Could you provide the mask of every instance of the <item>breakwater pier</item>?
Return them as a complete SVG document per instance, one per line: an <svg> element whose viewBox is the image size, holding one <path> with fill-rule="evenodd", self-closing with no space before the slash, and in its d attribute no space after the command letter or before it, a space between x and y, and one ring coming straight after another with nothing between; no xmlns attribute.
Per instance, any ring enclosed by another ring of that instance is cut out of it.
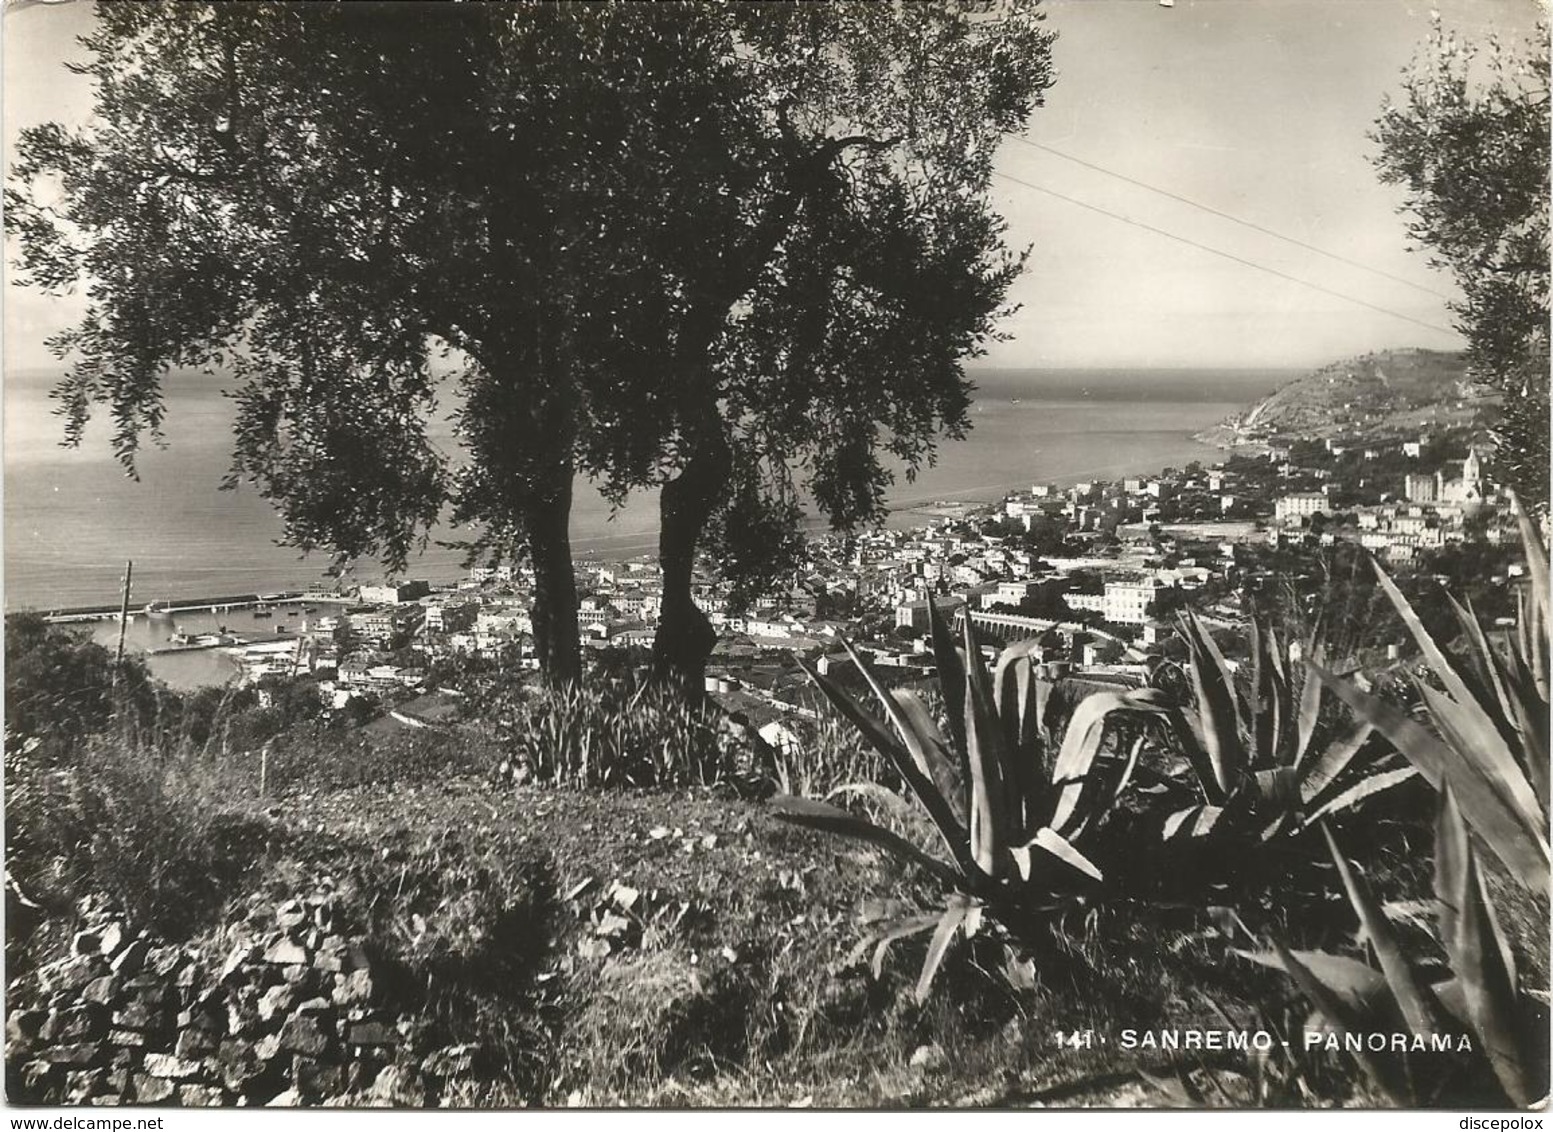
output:
<svg viewBox="0 0 1553 1132"><path fill-rule="evenodd" d="M300 602L350 604L356 599L334 594L322 594L305 591L285 591L285 592L176 599L153 602L157 612L171 615L199 613L221 613L234 610ZM119 616L120 606L116 604L110 606L95 606L60 608L39 611L47 622L54 623L68 623L113 620ZM144 615L146 607L131 605L131 616Z"/></svg>

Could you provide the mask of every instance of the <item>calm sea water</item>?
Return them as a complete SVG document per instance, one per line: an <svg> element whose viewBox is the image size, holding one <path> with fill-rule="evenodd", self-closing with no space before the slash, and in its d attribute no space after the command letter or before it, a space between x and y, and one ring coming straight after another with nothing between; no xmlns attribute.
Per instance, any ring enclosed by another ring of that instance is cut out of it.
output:
<svg viewBox="0 0 1553 1132"><path fill-rule="evenodd" d="M95 419L81 449L60 448L62 426L47 395L55 376L42 372L7 373L4 392L4 585L7 610L105 604L116 601L126 559L134 561L134 605L165 598L211 596L299 587L319 579L328 562L275 545L281 528L269 505L250 487L218 490L230 460L232 403L208 380L178 377L167 382L167 446L143 453L138 481L127 478L108 450L106 427ZM888 497L895 508L938 499L991 499L1024 484L1143 473L1216 455L1191 439L1193 433L1231 413L1290 376L1278 373L1070 371L990 371L980 374L969 439L941 447L938 463L910 483L901 480ZM579 484L571 525L577 553L611 557L652 551L656 537L656 500L644 492L615 513L596 491ZM460 552L432 546L413 567L414 575L444 581L462 574ZM361 563L355 575L365 581L379 576L374 563ZM891 518L894 526L919 521L905 510Z"/></svg>

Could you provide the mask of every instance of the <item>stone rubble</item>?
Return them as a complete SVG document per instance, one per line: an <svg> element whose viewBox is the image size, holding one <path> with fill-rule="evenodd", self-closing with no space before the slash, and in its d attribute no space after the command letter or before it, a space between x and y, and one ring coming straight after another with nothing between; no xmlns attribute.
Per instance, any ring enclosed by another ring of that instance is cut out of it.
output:
<svg viewBox="0 0 1553 1132"><path fill-rule="evenodd" d="M416 1021L385 1006L364 940L333 933L333 895L324 888L276 907L271 931L249 931L218 968L204 963L193 949L165 945L113 919L75 933L68 956L11 985L6 1023L7 1090L13 1102L74 1105L281 1106L317 1105L414 1106L432 1103L446 1083L471 1071L475 1050L467 1045L415 1049Z"/></svg>

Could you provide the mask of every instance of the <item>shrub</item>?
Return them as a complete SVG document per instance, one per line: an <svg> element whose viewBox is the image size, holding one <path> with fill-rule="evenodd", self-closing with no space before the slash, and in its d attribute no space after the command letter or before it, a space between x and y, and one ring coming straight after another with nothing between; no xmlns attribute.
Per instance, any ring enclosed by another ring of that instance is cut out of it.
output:
<svg viewBox="0 0 1553 1132"><path fill-rule="evenodd" d="M272 794L350 788L371 785L407 785L441 781L461 775L486 775L496 759L496 749L485 734L469 728L372 732L325 724L313 724L285 731L259 751L250 751L242 755L241 779L251 791L259 790L262 759L265 790Z"/></svg>
<svg viewBox="0 0 1553 1132"><path fill-rule="evenodd" d="M219 760L188 746L166 750L133 740L96 736L76 747L68 764L42 765L20 756L9 766L6 817L9 870L21 888L45 907L64 912L84 895L103 894L135 921L176 940L194 933L216 912L236 884L264 853L267 841L266 827L231 804L243 794Z"/></svg>
<svg viewBox="0 0 1553 1132"><path fill-rule="evenodd" d="M1104 875L1078 844L1107 818L1137 765L1142 738L1105 755L1113 717L1158 714L1164 694L1152 689L1098 692L1078 702L1060 739L1046 730L1052 685L1038 676L1026 645L1005 649L990 680L982 664L972 622L966 618L962 653L936 608L929 603L931 630L948 735L913 691L886 691L860 653L846 646L888 723L866 710L845 688L805 666L819 688L885 758L926 812L951 857L949 864L893 831L826 803L791 797L778 800L777 817L793 823L865 841L927 871L952 891L944 912L910 917L883 930L879 945L932 930L933 934L915 993L923 999L956 932L974 937L986 911L1001 927L1020 933ZM877 796L889 794L876 782L855 786Z"/></svg>
<svg viewBox="0 0 1553 1132"><path fill-rule="evenodd" d="M513 777L560 786L634 786L711 784L730 772L732 757L724 752L716 708L691 703L666 688L632 677L558 688L513 688L486 709L505 756L505 766Z"/></svg>

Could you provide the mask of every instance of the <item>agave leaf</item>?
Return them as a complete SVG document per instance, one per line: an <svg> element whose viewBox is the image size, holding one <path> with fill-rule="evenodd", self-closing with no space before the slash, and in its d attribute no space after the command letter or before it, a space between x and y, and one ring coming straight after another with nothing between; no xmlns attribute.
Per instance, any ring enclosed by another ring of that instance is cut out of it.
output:
<svg viewBox="0 0 1553 1132"><path fill-rule="evenodd" d="M1430 709L1431 717L1460 756L1471 762L1486 781L1510 806L1541 851L1543 862L1541 876L1547 875L1548 842L1534 796L1516 759L1478 696L1427 631L1410 604L1377 563L1374 568L1385 591L1446 690L1445 696L1419 681L1419 687Z"/></svg>
<svg viewBox="0 0 1553 1132"><path fill-rule="evenodd" d="M1018 868L1022 880L1028 881L1034 872L1032 849L1039 848L1075 870L1098 882L1103 881L1103 872L1066 839L1049 827L1042 827L1027 844L1012 848L1010 852Z"/></svg>
<svg viewBox="0 0 1553 1132"><path fill-rule="evenodd" d="M921 866L947 885L954 886L961 882L953 869L898 835L867 820L818 800L787 796L772 800L774 816L790 823L852 838L876 845L901 859Z"/></svg>
<svg viewBox="0 0 1553 1132"><path fill-rule="evenodd" d="M1439 1011L1424 985L1420 983L1399 942L1392 927L1366 885L1355 875L1327 825L1322 822L1321 829L1344 887L1387 982L1408 1026L1417 1034L1431 1037L1439 1029Z"/></svg>
<svg viewBox="0 0 1553 1132"><path fill-rule="evenodd" d="M1419 647L1431 669L1441 681L1450 697L1460 703L1471 702L1475 705L1476 701L1467 685L1448 656L1427 631L1411 605L1379 563L1372 560L1372 566L1380 584Z"/></svg>
<svg viewBox="0 0 1553 1132"><path fill-rule="evenodd" d="M1431 987L1431 991L1446 1013L1452 1020L1469 1029L1473 1026L1464 986L1459 979L1450 978L1434 983Z"/></svg>
<svg viewBox="0 0 1553 1132"><path fill-rule="evenodd" d="M1484 676L1485 691L1481 701L1492 716L1534 794L1537 813L1546 813L1548 806L1548 701L1538 694L1535 681L1517 656L1507 662L1489 643L1479 620L1469 605L1465 610L1452 599L1451 604L1465 635L1473 645Z"/></svg>
<svg viewBox="0 0 1553 1132"><path fill-rule="evenodd" d="M930 596L928 603L930 632L940 690L943 697L951 734L952 748L962 759L960 780L970 782L970 768L963 762L967 748L964 728L966 663L957 650L953 636L937 605Z"/></svg>
<svg viewBox="0 0 1553 1132"><path fill-rule="evenodd" d="M1367 964L1346 956L1324 951L1290 950L1292 955L1342 1001L1348 1015L1356 1017L1372 1017L1383 1009L1389 990L1384 975ZM1276 951L1255 951L1232 949L1233 954L1276 970L1287 970Z"/></svg>
<svg viewBox="0 0 1553 1132"><path fill-rule="evenodd" d="M1489 895L1470 849L1466 861L1466 889L1458 909L1454 939L1446 943L1453 970L1462 984L1470 1018L1500 1082L1514 1105L1525 1108L1532 1100L1526 1062L1520 1047L1523 1029L1514 963L1491 906Z"/></svg>
<svg viewBox="0 0 1553 1132"><path fill-rule="evenodd" d="M1512 652L1507 658L1494 653L1497 678L1504 684L1502 707L1510 719L1515 735L1512 747L1537 799L1539 812L1547 812L1549 805L1549 704L1538 692L1535 679L1518 653Z"/></svg>
<svg viewBox="0 0 1553 1132"><path fill-rule="evenodd" d="M1298 780L1294 768L1290 766L1278 766L1270 769L1255 772L1254 777L1258 799L1277 809L1286 810L1295 806L1300 800Z"/></svg>
<svg viewBox="0 0 1553 1132"><path fill-rule="evenodd" d="M1510 496L1513 510L1516 516L1525 555L1527 559L1527 570L1531 578L1533 598L1542 627L1546 628L1553 615L1550 605L1550 583L1548 555L1539 534L1518 497L1512 490Z"/></svg>
<svg viewBox="0 0 1553 1132"><path fill-rule="evenodd" d="M811 666L800 660L800 665L826 696L864 735L875 748L886 756L927 811L954 859L968 874L971 863L966 850L964 830L955 820L947 802L932 783L918 769L910 754L879 721L861 707L846 689L822 676ZM854 653L860 668L866 670L866 662ZM895 705L891 698L888 705Z"/></svg>
<svg viewBox="0 0 1553 1132"><path fill-rule="evenodd" d="M926 1001L933 981L956 931L964 922L971 906L965 898L952 898L938 922L931 941L914 991L918 1005Z"/></svg>
<svg viewBox="0 0 1553 1132"><path fill-rule="evenodd" d="M1040 818L1036 812L1041 806L1040 723L1047 697L1040 688L1046 682L1038 680L1028 654L1037 642L1029 641L1010 646L999 655L993 678L994 707L1003 726L1005 744L1008 755L1008 780L1005 784L1014 830L1019 834Z"/></svg>
<svg viewBox="0 0 1553 1132"><path fill-rule="evenodd" d="M849 783L833 788L825 797L826 802L841 796L857 796L869 798L879 803L894 816L903 820L910 820L915 814L908 801L896 792L887 788L880 784L871 782Z"/></svg>
<svg viewBox="0 0 1553 1132"><path fill-rule="evenodd" d="M1493 650L1488 643L1479 620L1453 596L1447 593L1446 600L1460 628L1462 637L1466 639L1470 647L1465 656L1474 686L1474 698L1490 714L1496 716L1495 722L1503 726L1510 721L1502 709L1505 701L1505 690Z"/></svg>
<svg viewBox="0 0 1553 1132"><path fill-rule="evenodd" d="M1367 798L1396 786L1418 775L1417 768L1410 765L1398 769L1369 775L1354 785L1334 796L1307 816L1303 824L1307 826L1330 814L1334 814L1353 807Z"/></svg>
<svg viewBox="0 0 1553 1132"><path fill-rule="evenodd" d="M1205 799L1211 804L1222 804L1227 801L1227 795L1220 786L1215 765L1205 748L1205 731L1199 714L1194 712L1189 715L1177 707L1166 707L1163 713L1176 746L1188 762Z"/></svg>
<svg viewBox="0 0 1553 1132"><path fill-rule="evenodd" d="M1301 798L1306 805L1313 805L1328 787L1340 777L1374 732L1374 728L1367 724L1361 723L1340 737L1330 742L1318 758L1306 771L1301 781ZM1307 683L1320 687L1322 682L1319 678L1307 677Z"/></svg>
<svg viewBox="0 0 1553 1132"><path fill-rule="evenodd" d="M1124 694L1111 692L1096 692L1084 698L1073 711L1052 769L1052 781L1058 792L1057 801L1048 824L1057 830L1066 830L1086 788L1089 775L1104 739L1107 719L1112 712L1126 708L1129 704Z"/></svg>
<svg viewBox="0 0 1553 1132"><path fill-rule="evenodd" d="M1460 756L1436 736L1394 706L1319 668L1311 665L1311 671L1348 706L1358 718L1379 730L1420 772L1437 790L1448 776L1464 815L1518 881L1535 891L1546 890L1549 866L1545 846L1526 836L1518 816L1482 776L1481 768L1471 759Z"/></svg>
<svg viewBox="0 0 1553 1132"><path fill-rule="evenodd" d="M1240 739L1241 727L1240 713L1232 676L1221 652L1195 614L1189 610L1182 623L1191 653L1190 675L1202 722L1203 742L1215 785L1222 799L1229 796L1246 762L1246 753Z"/></svg>
<svg viewBox="0 0 1553 1132"><path fill-rule="evenodd" d="M1018 750L1036 737L1040 720L1029 716L1030 694L1034 678L1034 665L1029 656L1039 642L1032 639L1011 644L999 654L994 670L992 681L995 708L1008 727L1008 738L1011 746Z"/></svg>
<svg viewBox="0 0 1553 1132"><path fill-rule="evenodd" d="M920 745L922 759L931 780L945 799L959 826L964 829L968 818L964 783L960 777L961 760L954 755L919 693L912 690L895 690L891 694L906 719L909 728Z"/></svg>
<svg viewBox="0 0 1553 1132"><path fill-rule="evenodd" d="M1169 840L1179 835L1192 838L1205 836L1211 832L1224 812L1224 807L1212 805L1197 805L1172 813L1165 821L1162 835L1164 840Z"/></svg>
<svg viewBox="0 0 1553 1132"><path fill-rule="evenodd" d="M1439 937L1448 944L1456 936L1459 907L1467 889L1467 862L1472 853L1470 838L1466 823L1456 802L1452 788L1448 782L1442 787L1435 828L1434 873L1433 884L1438 906Z"/></svg>
<svg viewBox="0 0 1553 1132"><path fill-rule="evenodd" d="M1296 769L1302 766L1310 748L1320 714L1322 685L1320 681L1312 679L1307 672L1301 683L1300 696L1297 713L1295 746L1289 761ZM1305 653L1305 659L1321 665L1325 662L1325 643L1313 634Z"/></svg>
<svg viewBox="0 0 1553 1132"><path fill-rule="evenodd" d="M1272 737L1269 733L1271 718L1269 710L1271 703L1267 691L1271 676L1265 628L1260 617L1253 616L1250 625L1250 657L1251 667L1250 696L1245 705L1247 730L1252 746L1251 763L1267 756ZM1235 689L1232 681L1230 687Z"/></svg>
<svg viewBox="0 0 1553 1132"><path fill-rule="evenodd" d="M1529 836L1540 842L1545 858L1547 854L1547 837L1543 818L1534 793L1522 770L1519 762L1502 735L1482 713L1467 710L1426 684L1419 682L1418 689L1433 722L1449 745L1477 768L1482 777L1515 815Z"/></svg>
<svg viewBox="0 0 1553 1132"><path fill-rule="evenodd" d="M877 980L882 977L883 962L891 945L898 940L922 933L934 928L940 920L940 914L930 913L906 918L896 922L884 931L876 942L870 966L873 977Z"/></svg>
<svg viewBox="0 0 1553 1132"><path fill-rule="evenodd" d="M968 616L964 621L967 668L965 706L966 753L971 773L970 836L972 856L978 868L986 875L995 879L1003 875L1012 824L1006 789L1009 776L1009 759L1001 724L995 715L986 672L980 661L971 620Z"/></svg>
<svg viewBox="0 0 1553 1132"><path fill-rule="evenodd" d="M1299 988L1313 1003L1333 1030L1340 1036L1350 1032L1362 1033L1380 1028L1368 1024L1368 1018L1352 1010L1342 997L1331 987L1316 975L1280 942L1274 939L1274 946L1281 964ZM1404 1103L1411 1099L1398 1091L1380 1065L1365 1052L1358 1052L1354 1056L1374 1083L1394 1099Z"/></svg>

